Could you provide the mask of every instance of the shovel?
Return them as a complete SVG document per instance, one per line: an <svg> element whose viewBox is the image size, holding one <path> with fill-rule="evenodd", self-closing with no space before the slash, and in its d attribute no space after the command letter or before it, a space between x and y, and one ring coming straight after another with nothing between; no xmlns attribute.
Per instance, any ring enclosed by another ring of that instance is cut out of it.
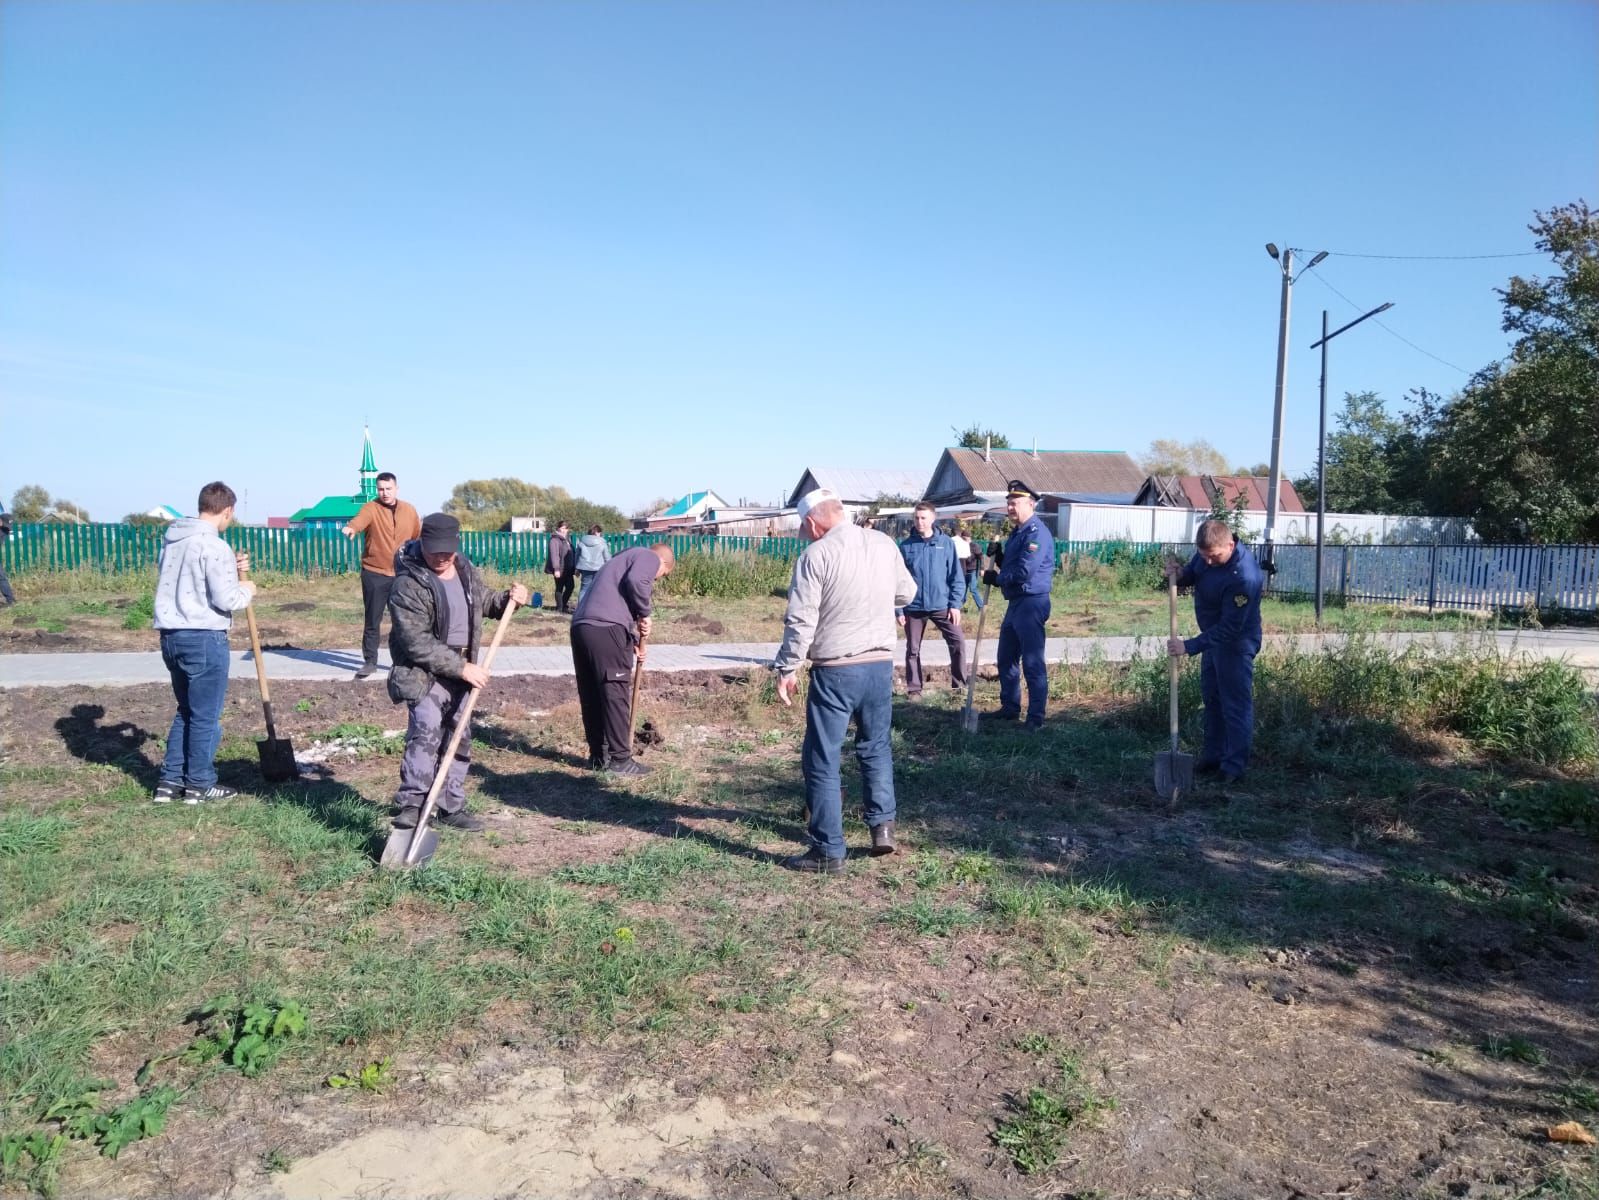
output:
<svg viewBox="0 0 1599 1200"><path fill-rule="evenodd" d="M974 706L974 689L978 671L980 650L988 606L991 596L991 585L984 583L983 606L980 612L979 621L973 645L973 657L968 682L965 704L960 716L960 727L963 732L976 733L979 728L979 718Z"/></svg>
<svg viewBox="0 0 1599 1200"><path fill-rule="evenodd" d="M1175 807L1181 795L1192 789L1194 764L1192 756L1179 752L1179 660L1169 656L1170 694L1170 751L1157 754L1154 764L1154 783L1157 794L1166 799L1171 806ZM1168 578L1170 622L1170 636L1177 637L1177 591L1175 578Z"/></svg>
<svg viewBox="0 0 1599 1200"><path fill-rule="evenodd" d="M633 677L629 713L629 744L635 754L642 748L637 739L637 716L642 677L645 646L647 642L647 635L640 635Z"/></svg>
<svg viewBox="0 0 1599 1200"><path fill-rule="evenodd" d="M269 783L293 782L299 778L299 768L295 759L291 742L277 736L257 624L252 604L245 608L251 646L264 713L267 738L256 743L263 777ZM240 571L241 580L248 577L248 571Z"/></svg>
<svg viewBox="0 0 1599 1200"><path fill-rule="evenodd" d="M470 725L470 720L480 689L473 688L462 703L454 721L452 735L440 759L437 770L414 828L410 830L395 829L389 834L378 863L387 868L426 866L436 852L438 841L437 831L428 827L438 798L463 735ZM482 664L485 671L490 667L517 605L509 599Z"/></svg>

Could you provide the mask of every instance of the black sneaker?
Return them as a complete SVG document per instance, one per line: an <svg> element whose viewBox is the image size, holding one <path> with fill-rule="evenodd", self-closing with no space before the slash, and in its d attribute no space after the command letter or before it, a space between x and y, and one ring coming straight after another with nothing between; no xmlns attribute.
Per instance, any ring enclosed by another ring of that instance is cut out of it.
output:
<svg viewBox="0 0 1599 1200"><path fill-rule="evenodd" d="M618 760L612 760L606 768L610 773L622 777L642 777L652 773L653 768L640 763L633 758Z"/></svg>
<svg viewBox="0 0 1599 1200"><path fill-rule="evenodd" d="M354 679L365 679L376 673L378 669L377 665L368 663L357 670L354 675Z"/></svg>
<svg viewBox="0 0 1599 1200"><path fill-rule="evenodd" d="M486 823L480 818L470 813L465 809L452 813L440 813L436 819L438 824L445 827L466 832L479 832L486 829Z"/></svg>
<svg viewBox="0 0 1599 1200"><path fill-rule="evenodd" d="M183 802L187 805L197 805L203 803L234 798L239 794L238 790L220 785L213 785L205 789L191 788L184 789Z"/></svg>
<svg viewBox="0 0 1599 1200"><path fill-rule="evenodd" d="M182 783L172 783L162 782L156 787L152 799L154 803L170 803L184 798L185 788Z"/></svg>
<svg viewBox="0 0 1599 1200"><path fill-rule="evenodd" d="M1022 725L1022 732L1030 734L1039 732L1043 726L1042 720L1035 721L1029 720Z"/></svg>
<svg viewBox="0 0 1599 1200"><path fill-rule="evenodd" d="M422 811L420 806L406 806L399 809L393 819L393 826L397 829L410 829L415 828Z"/></svg>
<svg viewBox="0 0 1599 1200"><path fill-rule="evenodd" d="M987 721L1017 721L1022 717L1019 710L1003 709L984 711L979 714L980 719Z"/></svg>
<svg viewBox="0 0 1599 1200"><path fill-rule="evenodd" d="M828 857L813 848L802 855L791 856L781 860L780 865L786 869L797 872L827 875L841 875L844 871L845 859Z"/></svg>

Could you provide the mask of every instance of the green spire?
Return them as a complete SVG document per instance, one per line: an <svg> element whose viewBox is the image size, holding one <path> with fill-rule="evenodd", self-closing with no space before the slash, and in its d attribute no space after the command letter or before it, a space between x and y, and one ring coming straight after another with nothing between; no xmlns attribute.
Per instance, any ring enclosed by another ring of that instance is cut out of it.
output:
<svg viewBox="0 0 1599 1200"><path fill-rule="evenodd" d="M377 471L372 448L369 428L364 427L364 447L360 470L361 482L360 490L363 501L375 500L377 495L376 484Z"/></svg>

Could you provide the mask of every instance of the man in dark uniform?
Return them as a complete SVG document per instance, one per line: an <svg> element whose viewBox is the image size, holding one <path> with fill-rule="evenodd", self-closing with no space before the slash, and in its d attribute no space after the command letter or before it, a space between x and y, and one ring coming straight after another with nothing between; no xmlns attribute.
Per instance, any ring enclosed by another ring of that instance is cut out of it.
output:
<svg viewBox="0 0 1599 1200"><path fill-rule="evenodd" d="M1021 480L1011 480L1007 486L1007 514L1017 525L1002 549L995 543L989 547L996 565L984 573L984 584L998 585L1009 604L999 634L997 659L1000 681L1000 709L985 715L1004 720L1015 720L1021 716L1021 678L1025 673L1028 697L1025 729L1031 733L1043 725L1049 683L1045 661L1045 626L1051 610L1051 590L1055 564L1054 539L1034 511L1040 496Z"/></svg>
<svg viewBox="0 0 1599 1200"><path fill-rule="evenodd" d="M631 681L635 663L645 657L644 639L650 634L654 581L672 571L675 554L666 542L645 547L635 547L609 559L586 581L573 617L570 635L581 712L592 768L630 777L649 774L651 769L634 760L630 725Z"/></svg>
<svg viewBox="0 0 1599 1200"><path fill-rule="evenodd" d="M1202 692L1204 711L1204 746L1195 771L1220 774L1224 783L1232 784L1241 779L1248 765L1253 727L1252 689L1253 663L1262 643L1260 605L1265 579L1252 554L1238 543L1226 523L1210 519L1201 524L1196 536L1197 553L1181 569L1174 558L1167 561L1167 575L1181 587L1192 587L1200 636L1189 639L1170 637L1168 648L1171 657L1202 654Z"/></svg>

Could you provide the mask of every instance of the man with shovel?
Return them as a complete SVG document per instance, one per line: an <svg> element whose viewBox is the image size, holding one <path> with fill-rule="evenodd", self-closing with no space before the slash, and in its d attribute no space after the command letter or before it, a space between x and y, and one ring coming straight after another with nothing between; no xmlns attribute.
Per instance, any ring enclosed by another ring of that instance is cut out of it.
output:
<svg viewBox="0 0 1599 1200"><path fill-rule="evenodd" d="M1252 696L1253 663L1262 643L1260 607L1265 578L1251 553L1237 542L1227 523L1211 519L1202 523L1196 535L1197 554L1181 569L1174 558L1167 561L1167 576L1180 587L1192 587L1199 637L1187 639L1171 635L1167 648L1172 658L1202 654L1201 679L1204 715L1204 745L1195 769L1200 774L1218 774L1228 786L1241 780L1249 761L1253 721Z"/></svg>
<svg viewBox="0 0 1599 1200"><path fill-rule="evenodd" d="M676 560L671 546L663 542L627 550L604 563L585 584L573 616L570 635L578 693L591 767L626 777L647 775L652 769L634 760L630 685L637 663L642 663L651 626L654 581L670 573Z"/></svg>
<svg viewBox="0 0 1599 1200"><path fill-rule="evenodd" d="M782 860L787 869L826 875L842 874L846 855L840 782L842 744L852 719L856 725L855 747L863 784L863 804L874 856L894 853L896 808L891 744L893 661L896 640L895 611L915 599L918 587L891 537L853 524L835 492L818 488L799 499L800 534L810 544L795 562L786 611L784 637L776 658L777 698L787 707L798 690L798 669L807 658L811 663L802 764L808 811L808 851Z"/></svg>
<svg viewBox="0 0 1599 1200"><path fill-rule="evenodd" d="M153 627L159 632L162 656L170 675L177 706L153 799L157 804L178 801L191 805L233 797L238 791L218 784L214 760L221 735L221 715L225 700L231 660L228 638L233 613L245 609L253 599L255 583L239 580L240 571L249 569L248 555L235 553L219 535L233 522L236 493L223 482L205 484L198 495L198 517L176 519L166 531L160 555L153 609Z"/></svg>
<svg viewBox="0 0 1599 1200"><path fill-rule="evenodd" d="M461 707L472 690L486 685L489 673L476 663L483 618L501 619L509 604L526 605L529 595L522 583L494 593L486 592L476 567L459 552L459 522L444 513L433 513L422 520L420 538L406 543L395 557L396 579L389 599L391 670L387 688L394 703L407 703L410 709L396 805L395 829L414 829ZM464 831L482 831L484 823L466 810L465 779L469 765L471 741L469 736L461 738L437 804L438 824Z"/></svg>

